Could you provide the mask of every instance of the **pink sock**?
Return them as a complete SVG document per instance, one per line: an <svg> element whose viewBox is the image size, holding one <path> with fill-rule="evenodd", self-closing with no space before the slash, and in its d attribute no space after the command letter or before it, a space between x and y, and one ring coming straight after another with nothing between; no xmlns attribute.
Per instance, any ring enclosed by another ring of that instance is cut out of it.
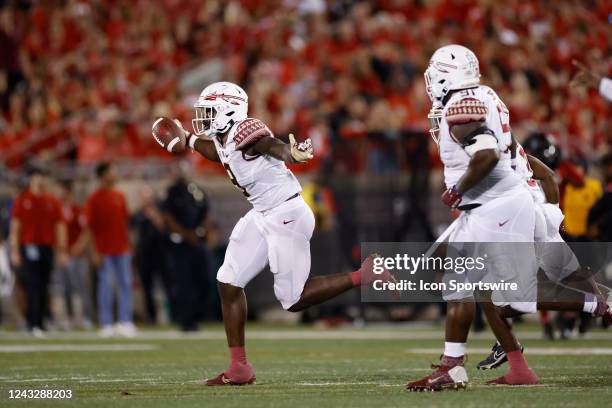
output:
<svg viewBox="0 0 612 408"><path fill-rule="evenodd" d="M228 370L226 370L225 374L234 381L239 383L243 383L248 381L254 376L254 372L251 366L246 359L246 355L244 346L240 347L230 347L230 361Z"/></svg>
<svg viewBox="0 0 612 408"><path fill-rule="evenodd" d="M517 350L512 352L507 353L507 358L510 366L510 370L516 370L521 371L529 369L528 365L523 355L520 350Z"/></svg>
<svg viewBox="0 0 612 408"><path fill-rule="evenodd" d="M520 350L517 350L506 354L510 365L510 369L506 375L487 382L488 384L532 385L540 383L537 376L529 367L525 359Z"/></svg>
<svg viewBox="0 0 612 408"><path fill-rule="evenodd" d="M356 270L358 271L350 272L349 275L350 277L355 288L361 286L362 282L361 270Z"/></svg>
<svg viewBox="0 0 612 408"><path fill-rule="evenodd" d="M246 354L244 346L241 346L237 347L229 347L230 353L230 357L231 363L235 363L246 364L247 362Z"/></svg>

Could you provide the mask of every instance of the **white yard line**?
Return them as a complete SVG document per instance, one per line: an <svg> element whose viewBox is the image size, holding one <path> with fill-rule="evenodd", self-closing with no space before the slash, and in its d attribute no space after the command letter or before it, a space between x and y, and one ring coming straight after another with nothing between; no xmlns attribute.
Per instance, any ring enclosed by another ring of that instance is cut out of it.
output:
<svg viewBox="0 0 612 408"><path fill-rule="evenodd" d="M505 388L510 388L514 389L519 388L554 388L558 386L557 384L544 384L522 385L497 385L479 384L475 384L471 382L468 385L468 389L476 388L481 389L489 389L498 387Z"/></svg>
<svg viewBox="0 0 612 408"><path fill-rule="evenodd" d="M529 347L524 351L528 354L533 355L612 355L612 348L607 348L577 347L573 348L553 347ZM406 350L406 353L415 354L441 354L441 348L411 348ZM488 348L470 348L468 345L467 353L473 353L486 354L492 351Z"/></svg>
<svg viewBox="0 0 612 408"><path fill-rule="evenodd" d="M160 377L137 377L115 378L101 378L85 377L76 379L72 377L49 377L47 378L29 378L25 379L21 378L1 379L0 383L11 383L42 382L58 382L75 381L79 383L120 383L124 382L139 383L153 383L151 382L159 383L164 380Z"/></svg>
<svg viewBox="0 0 612 408"><path fill-rule="evenodd" d="M371 385L388 386L392 386L396 384L388 384L371 381L367 381L365 382L310 382L306 382L296 383L296 385L301 386L333 386L354 385Z"/></svg>
<svg viewBox="0 0 612 408"><path fill-rule="evenodd" d="M42 352L54 352L77 351L147 351L159 349L159 345L145 344L31 344L29 345L0 345L0 353L19 353Z"/></svg>
<svg viewBox="0 0 612 408"><path fill-rule="evenodd" d="M247 331L248 339L267 340L357 340L384 340L388 339L409 340L438 340L443 338L443 330L415 330L408 327L401 330L358 330L350 329L328 330L257 330ZM137 333L135 340L225 340L225 332L221 329L203 330L199 332L186 334L178 331L167 330L153 331L141 331ZM46 339L67 340L92 340L101 338L94 332L52 332L47 335ZM26 333L0 331L0 340L13 340L34 339ZM612 330L604 332L591 332L581 339L590 340L612 340ZM542 334L536 331L522 332L518 329L518 337L525 340L542 339ZM476 339L493 340L493 336L489 331L482 333L470 333L470 339Z"/></svg>

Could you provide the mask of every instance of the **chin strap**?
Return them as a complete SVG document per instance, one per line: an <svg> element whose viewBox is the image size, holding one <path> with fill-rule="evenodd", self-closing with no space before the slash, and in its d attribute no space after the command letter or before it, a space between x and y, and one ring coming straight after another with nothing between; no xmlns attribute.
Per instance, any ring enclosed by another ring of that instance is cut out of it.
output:
<svg viewBox="0 0 612 408"><path fill-rule="evenodd" d="M232 128L235 123L235 120L231 119L232 120L229 120L225 127L222 129L216 129L214 133L220 134L224 133L228 131ZM212 137L212 132L211 135Z"/></svg>

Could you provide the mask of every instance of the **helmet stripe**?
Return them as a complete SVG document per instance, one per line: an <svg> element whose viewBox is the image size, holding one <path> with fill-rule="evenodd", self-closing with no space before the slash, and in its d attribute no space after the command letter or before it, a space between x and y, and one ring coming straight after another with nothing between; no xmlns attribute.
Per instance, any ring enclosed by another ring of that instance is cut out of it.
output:
<svg viewBox="0 0 612 408"><path fill-rule="evenodd" d="M233 100L237 100L242 102L246 102L247 101L243 98L236 96L223 94L223 93L217 94L219 93L212 93L207 95L206 95L204 99L206 100L213 101L220 99L226 102L228 102L234 104L238 104L233 101Z"/></svg>

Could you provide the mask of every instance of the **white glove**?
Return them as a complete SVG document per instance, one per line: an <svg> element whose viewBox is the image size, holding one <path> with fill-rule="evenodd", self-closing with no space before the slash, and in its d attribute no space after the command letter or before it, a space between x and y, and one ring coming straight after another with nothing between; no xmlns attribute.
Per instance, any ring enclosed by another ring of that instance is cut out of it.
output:
<svg viewBox="0 0 612 408"><path fill-rule="evenodd" d="M310 137L301 143L297 143L293 134L289 134L290 145L291 149L291 155L293 159L297 162L304 162L308 160L313 158L313 148L312 143Z"/></svg>

